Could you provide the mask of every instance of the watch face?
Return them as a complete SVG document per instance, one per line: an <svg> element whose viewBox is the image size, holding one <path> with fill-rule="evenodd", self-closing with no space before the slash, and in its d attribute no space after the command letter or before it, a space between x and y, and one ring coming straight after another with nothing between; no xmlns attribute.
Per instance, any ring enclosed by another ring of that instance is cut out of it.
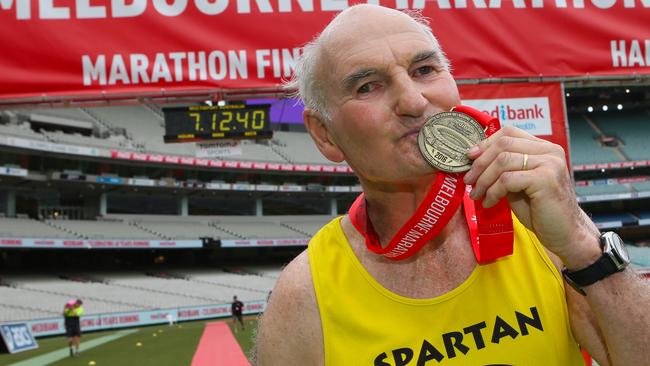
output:
<svg viewBox="0 0 650 366"><path fill-rule="evenodd" d="M620 268L624 268L630 262L629 255L626 248L624 243L620 236L613 232L606 232L603 236L607 243L610 247L610 251L617 257L621 260L621 263L616 263ZM607 244L605 248L605 252L607 249Z"/></svg>

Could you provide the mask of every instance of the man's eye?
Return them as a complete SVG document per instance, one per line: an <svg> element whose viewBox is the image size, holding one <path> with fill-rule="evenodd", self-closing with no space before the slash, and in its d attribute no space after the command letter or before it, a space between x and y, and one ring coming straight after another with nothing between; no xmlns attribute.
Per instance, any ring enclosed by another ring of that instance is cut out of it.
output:
<svg viewBox="0 0 650 366"><path fill-rule="evenodd" d="M429 74L435 71L435 68L432 66L423 66L416 69L414 74L416 75L414 76L420 76Z"/></svg>
<svg viewBox="0 0 650 366"><path fill-rule="evenodd" d="M359 94L363 94L368 93L371 91L372 91L372 87L371 83L370 83L363 84L363 85L357 89L357 93Z"/></svg>

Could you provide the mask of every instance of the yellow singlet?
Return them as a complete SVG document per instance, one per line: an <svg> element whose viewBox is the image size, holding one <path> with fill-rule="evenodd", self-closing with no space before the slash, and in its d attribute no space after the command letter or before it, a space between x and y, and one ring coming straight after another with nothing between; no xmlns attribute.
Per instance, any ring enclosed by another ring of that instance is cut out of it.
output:
<svg viewBox="0 0 650 366"><path fill-rule="evenodd" d="M444 295L429 299L411 299L392 293L371 277L355 256L337 218L328 224L315 235L308 247L311 270L322 323L326 366L359 366L372 365L385 366L474 365L561 366L584 365L578 346L571 333L563 283L561 276L534 235L514 218L515 239L514 254L490 264L477 266L469 277L458 287Z"/></svg>

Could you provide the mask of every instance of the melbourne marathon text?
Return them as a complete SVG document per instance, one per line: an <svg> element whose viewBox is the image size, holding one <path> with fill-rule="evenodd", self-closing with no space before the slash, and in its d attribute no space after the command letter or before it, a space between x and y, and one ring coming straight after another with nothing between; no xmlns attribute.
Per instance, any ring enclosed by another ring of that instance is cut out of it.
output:
<svg viewBox="0 0 650 366"><path fill-rule="evenodd" d="M55 0L41 0L37 2L29 0L0 0L0 10L15 10L16 19L21 20L36 18L44 20L69 19L96 19L137 17L152 11L163 17L176 17L195 10L205 15L214 16L233 9L239 14L248 14L252 12L267 13L278 13L326 11L338 12L347 8L353 4L346 0L110 0L97 1L79 0L66 2L60 1L55 4ZM540 9L547 8L570 9L581 9L589 7L608 9L615 7L635 8L640 7L650 8L650 0L484 0L394 0L389 1L367 0L368 3L390 6L394 5L396 9L423 9L432 7L444 10L469 8L484 9Z"/></svg>

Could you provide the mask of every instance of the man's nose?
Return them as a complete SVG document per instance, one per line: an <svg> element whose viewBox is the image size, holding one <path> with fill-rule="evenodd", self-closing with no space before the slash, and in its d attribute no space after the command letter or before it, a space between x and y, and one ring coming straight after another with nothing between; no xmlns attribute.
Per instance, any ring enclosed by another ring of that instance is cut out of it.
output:
<svg viewBox="0 0 650 366"><path fill-rule="evenodd" d="M428 100L424 96L422 92L421 86L409 77L402 77L396 83L395 94L396 92L396 101L395 110L398 115L413 117L420 117L426 110L428 104Z"/></svg>

